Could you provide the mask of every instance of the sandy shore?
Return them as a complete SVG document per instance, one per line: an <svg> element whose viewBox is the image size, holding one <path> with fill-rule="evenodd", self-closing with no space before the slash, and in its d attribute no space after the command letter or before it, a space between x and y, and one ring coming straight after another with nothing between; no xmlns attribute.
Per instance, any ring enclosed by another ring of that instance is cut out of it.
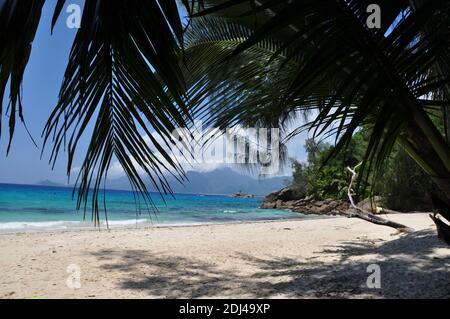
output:
<svg viewBox="0 0 450 319"><path fill-rule="evenodd" d="M417 229L415 233L404 236L392 235L395 230L354 219L339 218L207 226L101 231L75 231L0 235L0 298L165 298L254 297L258 298L339 297L375 298L422 297L450 297L450 249L436 239L431 219L423 213L388 217ZM381 268L381 289L367 288L367 266L376 263ZM66 282L70 275L69 270L80 269L80 289L69 288Z"/></svg>

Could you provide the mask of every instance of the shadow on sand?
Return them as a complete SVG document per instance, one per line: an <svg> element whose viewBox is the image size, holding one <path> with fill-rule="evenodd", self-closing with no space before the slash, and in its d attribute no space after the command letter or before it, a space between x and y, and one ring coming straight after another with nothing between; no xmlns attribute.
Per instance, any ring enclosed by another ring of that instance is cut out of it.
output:
<svg viewBox="0 0 450 319"><path fill-rule="evenodd" d="M132 290L146 295L167 298L240 297L299 297L346 298L350 297L393 298L439 298L450 297L450 248L436 239L435 232L426 229L388 242L362 240L355 242L341 242L331 247L326 247L309 259L275 258L258 258L249 254L237 254L230 257L230 261L240 259L249 265L248 272L232 267L226 267L198 260L179 257L157 255L145 250L105 250L94 254L103 261L105 271L113 269L125 273L120 277L127 279L118 282L119 289ZM377 263L381 269L381 289L368 289L366 283L368 277L367 265ZM317 262L318 256L328 255L330 262ZM436 250L441 250L440 257L436 255Z"/></svg>

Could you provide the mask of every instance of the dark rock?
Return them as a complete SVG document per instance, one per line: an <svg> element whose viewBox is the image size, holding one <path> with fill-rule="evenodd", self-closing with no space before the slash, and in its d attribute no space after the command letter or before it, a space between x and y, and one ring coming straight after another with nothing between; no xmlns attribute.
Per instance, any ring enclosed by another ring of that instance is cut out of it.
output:
<svg viewBox="0 0 450 319"><path fill-rule="evenodd" d="M297 201L293 201L293 206L302 206L306 203L305 202L304 200L295 200Z"/></svg>
<svg viewBox="0 0 450 319"><path fill-rule="evenodd" d="M329 201L328 205L333 208L336 208L339 204L339 202L338 201L334 201L334 200L330 202Z"/></svg>
<svg viewBox="0 0 450 319"><path fill-rule="evenodd" d="M349 203L341 200L335 200L330 198L323 200L314 200L312 196L305 197L300 199L295 197L295 193L291 188L287 187L277 192L273 192L265 197L260 207L264 209L283 209L306 214L335 215L339 213L345 211L349 208Z"/></svg>
<svg viewBox="0 0 450 319"><path fill-rule="evenodd" d="M283 189L278 193L278 195L277 199L285 201L287 201L295 199L294 192L291 188L287 187Z"/></svg>
<svg viewBox="0 0 450 319"><path fill-rule="evenodd" d="M296 206L295 202L296 204L296 201L294 201L290 200L292 201L283 202L282 206L284 206L288 209L291 209L295 207Z"/></svg>
<svg viewBox="0 0 450 319"><path fill-rule="evenodd" d="M273 192L269 194L264 198L264 202L273 202L277 200L278 198L279 191L275 192Z"/></svg>
<svg viewBox="0 0 450 319"><path fill-rule="evenodd" d="M276 208L278 208L282 209L283 207L283 201L280 199L279 198L276 202Z"/></svg>
<svg viewBox="0 0 450 319"><path fill-rule="evenodd" d="M288 187L284 188L279 191L271 193L265 197L264 201L275 201L279 200L286 201L298 200L301 198L297 198L294 190Z"/></svg>
<svg viewBox="0 0 450 319"><path fill-rule="evenodd" d="M272 202L264 202L261 204L261 208L264 209L272 209L276 208L276 203Z"/></svg>

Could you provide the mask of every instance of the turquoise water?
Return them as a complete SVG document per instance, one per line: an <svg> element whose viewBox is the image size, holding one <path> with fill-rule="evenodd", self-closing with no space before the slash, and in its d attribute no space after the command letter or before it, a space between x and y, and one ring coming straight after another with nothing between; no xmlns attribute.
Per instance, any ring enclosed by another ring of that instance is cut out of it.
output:
<svg viewBox="0 0 450 319"><path fill-rule="evenodd" d="M157 194L151 195L158 210L156 214L143 209L140 214L136 209L133 193L128 191L106 190L108 223L111 228L116 227L162 225L175 225L213 223L236 222L301 218L307 218L301 214L284 211L258 209L262 198L245 199L233 198L226 196L206 195L174 194L175 198L164 196L165 201ZM44 229L61 229L87 227L94 227L89 209L85 220L83 222L83 212L75 209L76 203L72 198L72 188L66 188L39 186L0 184L0 231L10 231ZM104 212L101 212L102 226L106 226Z"/></svg>

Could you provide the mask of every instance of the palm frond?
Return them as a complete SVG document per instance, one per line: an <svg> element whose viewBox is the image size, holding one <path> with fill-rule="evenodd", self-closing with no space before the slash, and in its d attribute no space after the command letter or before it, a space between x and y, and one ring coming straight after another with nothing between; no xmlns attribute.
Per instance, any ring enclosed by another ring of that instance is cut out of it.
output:
<svg viewBox="0 0 450 319"><path fill-rule="evenodd" d="M117 159L131 183L132 188L148 205L152 204L146 182L140 172L148 177L155 189L163 193L171 193L170 187L165 176L170 173L182 182L184 176L183 168L171 155L166 146L175 146L171 133L178 127L186 127L191 119L185 104L185 85L178 59L182 36L182 29L175 1L152 1L86 0L81 23L73 44L58 101L44 129L44 145L52 141L50 161L53 166L61 151L66 147L68 152L67 174L70 176L75 156L80 150L78 145L81 138L89 132L88 127L93 126L91 138L76 184L77 208L92 206L92 219L98 223L100 190L106 180L111 161ZM161 137L161 141L153 137L153 133ZM143 136L148 136L150 143Z"/></svg>
<svg viewBox="0 0 450 319"><path fill-rule="evenodd" d="M271 39L262 42L248 50L242 55L231 60L227 58L238 46L251 36L252 31L245 26L220 17L195 18L185 36L186 40L185 45L186 74L191 100L191 104L196 106L194 110L196 116L204 120L206 124L224 128L239 124L247 126L282 127L279 119L288 115L289 111L281 107L281 99L290 78L289 74L301 59L301 55L281 49L282 43ZM268 116L262 116L251 111L253 107L266 110ZM281 64L285 61L287 56L292 57L291 61L280 70ZM227 113L227 121L223 121L223 113ZM277 52L277 58L272 57Z"/></svg>
<svg viewBox="0 0 450 319"><path fill-rule="evenodd" d="M8 83L9 87L8 93L9 97L5 113L9 118L8 122L9 126L9 140L7 148L7 153L9 153L15 129L17 116L24 123L24 115L22 100L22 82L26 66L30 57L33 42L41 16L41 13L45 0L32 0L28 1L10 0L5 0L0 3L0 41L1 45L0 50L0 138L2 133L2 118L4 110L3 102Z"/></svg>
<svg viewBox="0 0 450 319"><path fill-rule="evenodd" d="M366 24L366 9L368 1L345 0L337 1L324 0L256 1L256 10L247 1L223 1L200 12L196 16L211 14L229 16L235 6L247 6L247 20L253 12L266 13L267 18L252 30L251 35L239 44L227 58L232 61L241 59L255 48L269 39L282 43L282 49L300 54L302 58L277 91L283 92L282 99L278 94L268 91L287 113L297 110L317 110L318 116L307 125L316 135L333 133L336 137L336 153L346 147L355 131L362 125L370 125L373 132L361 171L367 171L379 168L397 140L407 139L418 155L424 158L434 158L433 175L450 179L450 150L441 132L435 127L420 101L424 96L432 98L450 82L448 73L432 73L437 61L437 51L442 61L450 58L441 48L448 47L449 41L445 32L436 32L449 25L450 5L447 1L423 1L422 5L411 8L409 1L376 1L383 10L383 28L370 30ZM234 96L240 97L233 102L242 104L243 108L255 118L265 117L266 111L263 105L254 103L247 107L243 103L245 92L237 85ZM236 123L236 116L227 109L216 115L221 123ZM233 75L232 82L238 77L245 77L244 72L236 71L239 75ZM266 74L266 70L260 66L259 75ZM264 93L260 92L252 98L264 97ZM293 62L289 55L284 63ZM239 20L240 16L236 15L232 19ZM281 113L275 112L272 116L276 117ZM259 74L254 70L252 76ZM215 73L222 72L216 68ZM228 95L234 94L227 90Z"/></svg>

